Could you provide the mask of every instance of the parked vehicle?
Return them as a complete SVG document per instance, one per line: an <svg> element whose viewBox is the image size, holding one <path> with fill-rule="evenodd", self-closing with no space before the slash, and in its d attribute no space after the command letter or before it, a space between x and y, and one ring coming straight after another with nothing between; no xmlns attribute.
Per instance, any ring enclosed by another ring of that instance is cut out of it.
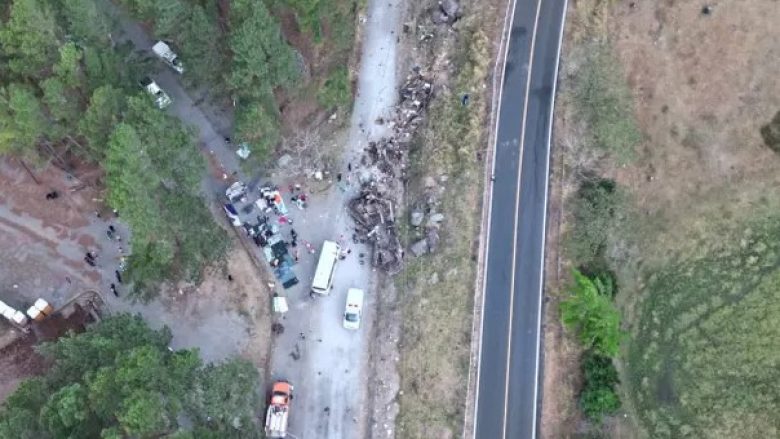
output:
<svg viewBox="0 0 780 439"><path fill-rule="evenodd" d="M223 208L226 214L232 225L238 227L242 225L242 221L241 221L237 211L232 204L223 204Z"/></svg>
<svg viewBox="0 0 780 439"><path fill-rule="evenodd" d="M265 428L265 433L267 438L283 438L287 437L287 428L289 413L290 403L293 397L293 387L288 381L277 381L273 386L266 415Z"/></svg>
<svg viewBox="0 0 780 439"><path fill-rule="evenodd" d="M247 193L248 189L245 183L239 181L235 181L226 191L226 197L233 203L234 203L244 198Z"/></svg>
<svg viewBox="0 0 780 439"><path fill-rule="evenodd" d="M172 103L171 98L159 87L155 81L148 77L145 77L139 81L139 84L154 98L155 106L160 109L164 109L165 108Z"/></svg>
<svg viewBox="0 0 780 439"><path fill-rule="evenodd" d="M179 74L183 74L184 70L183 64L181 62L175 52L171 49L169 45L162 41L158 41L152 48L152 51L168 65Z"/></svg>
<svg viewBox="0 0 780 439"><path fill-rule="evenodd" d="M347 292L347 296L344 316L343 321L343 328L351 330L356 330L360 328L362 317L362 312L364 297L364 291L356 288L350 288Z"/></svg>
<svg viewBox="0 0 780 439"><path fill-rule="evenodd" d="M340 251L340 247L336 242L330 241L324 241L313 280L311 290L313 294L325 295L329 294L332 284L336 265L339 258Z"/></svg>

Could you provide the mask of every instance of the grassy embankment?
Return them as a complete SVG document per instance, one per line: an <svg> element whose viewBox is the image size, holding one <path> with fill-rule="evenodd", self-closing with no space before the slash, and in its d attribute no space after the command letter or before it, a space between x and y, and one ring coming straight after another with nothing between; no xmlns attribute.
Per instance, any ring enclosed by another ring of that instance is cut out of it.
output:
<svg viewBox="0 0 780 439"><path fill-rule="evenodd" d="M417 143L412 155L412 179L408 187L422 188L425 177L435 178L440 192L438 210L447 216L441 231L441 244L435 254L409 260L406 270L397 277L396 286L401 294L404 320L400 368L401 381L400 412L397 424L399 437L410 438L451 437L458 435L462 427L467 390L474 287L476 271L476 241L479 230L482 189L482 162L475 159L477 149L483 148L488 106L483 89L491 65L491 46L476 17L472 16L467 23L462 23L454 57L456 74L452 79L451 86L457 93L440 87L431 107L428 124L418 134ZM470 104L465 107L461 105L458 92L471 92ZM411 200L422 195L413 191L406 196ZM414 232L404 231L407 237ZM444 183L440 176L447 176Z"/></svg>

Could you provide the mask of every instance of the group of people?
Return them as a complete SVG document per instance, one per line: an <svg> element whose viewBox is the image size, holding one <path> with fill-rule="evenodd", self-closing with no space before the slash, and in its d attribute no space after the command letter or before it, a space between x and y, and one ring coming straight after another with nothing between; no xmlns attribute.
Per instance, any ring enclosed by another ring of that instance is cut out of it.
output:
<svg viewBox="0 0 780 439"><path fill-rule="evenodd" d="M121 271L123 271L125 266L125 258L123 254L123 250L121 246L118 247L119 255L119 264L118 269L114 272L117 282L121 284L123 281ZM97 263L98 254L94 251L86 251L84 259L85 263L91 267L100 267ZM106 236L113 241L121 242L121 237L118 233L116 227L110 224L106 230ZM115 283L111 282L109 286L110 291L114 296L119 297L119 292ZM101 218L100 212L96 212L96 217ZM115 210L114 215L119 216Z"/></svg>

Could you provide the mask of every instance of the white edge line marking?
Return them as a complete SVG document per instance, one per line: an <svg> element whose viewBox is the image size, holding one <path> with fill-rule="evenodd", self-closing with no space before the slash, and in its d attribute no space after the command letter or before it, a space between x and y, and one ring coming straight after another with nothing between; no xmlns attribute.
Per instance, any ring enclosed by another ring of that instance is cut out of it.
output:
<svg viewBox="0 0 780 439"><path fill-rule="evenodd" d="M504 30L502 33L502 43L508 31L508 35L504 48L503 61L500 66L500 72L499 95L495 110L494 147L490 175L493 176L495 172L496 158L496 153L498 146L498 131L501 107L506 59L511 39L511 28L513 24L515 7L517 0L513 0L507 3L507 8L504 23ZM482 336L484 329L484 313L486 294L487 274L485 273L482 282L482 302L480 310L480 328L478 345L477 350L477 363L475 393L475 397L473 431L472 437L476 439L478 418L480 382L481 358L483 340ZM487 210L487 229L485 237L485 257L484 266L487 267L489 263L489 246L491 230L491 219L494 182L489 180L490 187L488 191ZM494 87L496 83L494 72ZM509 25L507 28L507 20L509 20ZM495 68L499 68L498 64Z"/></svg>
<svg viewBox="0 0 780 439"><path fill-rule="evenodd" d="M542 238L540 268L540 277L538 315L538 320L539 328L537 332L536 353L535 381L534 390L534 412L532 434L534 439L537 434L537 406L539 382L540 349L542 318L542 309L544 285L544 275L546 236L547 211L549 184L549 175L551 156L551 143L557 87L560 58L568 5L568 0L564 0L564 4L558 41L558 48L554 71L554 78L551 97L552 99L549 116L546 144L547 148L547 156L545 176L545 190L544 194L545 206L543 216Z"/></svg>
<svg viewBox="0 0 780 439"><path fill-rule="evenodd" d="M522 171L524 148L524 142L527 132L526 128L529 98L536 39L542 0L537 0L536 16L534 21L532 37L529 52L529 60L527 70L527 77L524 104L522 116L522 126L523 128L520 140L520 150L518 164L517 193L515 207L515 215L513 239L512 272L509 316L507 352L504 403L504 408L502 432L502 438L507 439L507 418L509 403L509 390L512 343L513 313L515 295L516 291L515 286L515 271L517 256L517 230L520 214L519 210L520 206L521 186Z"/></svg>

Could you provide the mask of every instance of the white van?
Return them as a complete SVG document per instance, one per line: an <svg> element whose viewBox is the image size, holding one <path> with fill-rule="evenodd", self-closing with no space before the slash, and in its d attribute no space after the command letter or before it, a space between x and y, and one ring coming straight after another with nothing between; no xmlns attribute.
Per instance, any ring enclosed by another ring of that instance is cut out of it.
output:
<svg viewBox="0 0 780 439"><path fill-rule="evenodd" d="M346 329L355 330L359 329L362 317L362 311L364 296L364 291L356 288L350 288L347 293L347 297L343 322L343 327Z"/></svg>
<svg viewBox="0 0 780 439"><path fill-rule="evenodd" d="M340 247L336 242L330 241L324 241L313 280L311 290L312 294L328 295L331 288L336 265L341 251Z"/></svg>

